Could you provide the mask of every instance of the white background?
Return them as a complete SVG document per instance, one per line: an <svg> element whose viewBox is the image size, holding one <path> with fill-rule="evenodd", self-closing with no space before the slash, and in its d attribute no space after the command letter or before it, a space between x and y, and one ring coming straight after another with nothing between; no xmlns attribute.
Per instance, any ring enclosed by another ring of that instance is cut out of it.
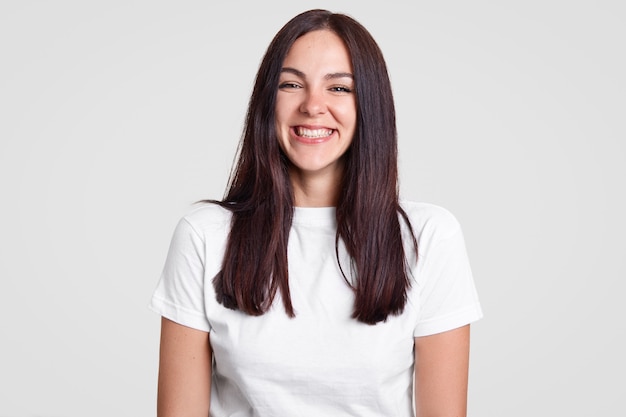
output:
<svg viewBox="0 0 626 417"><path fill-rule="evenodd" d="M155 409L159 318L147 309L177 220L199 199L222 197L256 70L271 37L291 16L316 6L351 14L371 31L385 53L397 103L403 197L450 208L463 225L485 318L473 326L469 414L476 417L579 416L624 416L625 335L626 224L625 220L626 8L621 1L424 1L420 2L306 1L211 2L207 1L1 1L0 12L0 417L151 416Z"/></svg>

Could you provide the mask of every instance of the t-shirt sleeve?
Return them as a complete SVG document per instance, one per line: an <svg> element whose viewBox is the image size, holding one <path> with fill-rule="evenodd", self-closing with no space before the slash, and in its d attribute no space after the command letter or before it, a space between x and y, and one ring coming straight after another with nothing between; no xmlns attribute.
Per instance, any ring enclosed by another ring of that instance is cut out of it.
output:
<svg viewBox="0 0 626 417"><path fill-rule="evenodd" d="M211 328L206 316L204 298L205 243L201 236L192 226L187 219L183 218L179 222L173 234L165 264L157 287L153 294L149 307L164 317L178 323L195 329L209 332Z"/></svg>
<svg viewBox="0 0 626 417"><path fill-rule="evenodd" d="M419 273L418 284L420 312L418 322L414 331L414 337L436 334L463 326L481 318L482 314L467 254L462 231L455 218L449 215L443 228L446 232L443 238L435 238L425 253L417 259L423 263Z"/></svg>

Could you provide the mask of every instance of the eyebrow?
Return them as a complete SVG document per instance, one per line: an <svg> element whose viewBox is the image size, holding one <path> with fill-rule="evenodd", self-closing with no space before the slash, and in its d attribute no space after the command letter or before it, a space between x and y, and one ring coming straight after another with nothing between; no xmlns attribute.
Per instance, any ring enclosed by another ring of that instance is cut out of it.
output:
<svg viewBox="0 0 626 417"><path fill-rule="evenodd" d="M335 73L330 73L325 75L324 78L327 80L341 78L349 78L354 79L353 74L346 72L339 72ZM291 67L283 67L280 73L290 73L295 75L303 79L306 79L306 75L301 71Z"/></svg>

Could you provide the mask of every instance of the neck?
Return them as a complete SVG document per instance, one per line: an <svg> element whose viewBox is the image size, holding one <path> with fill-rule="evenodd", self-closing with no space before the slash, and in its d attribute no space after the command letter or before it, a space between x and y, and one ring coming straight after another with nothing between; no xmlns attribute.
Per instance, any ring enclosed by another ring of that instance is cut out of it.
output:
<svg viewBox="0 0 626 417"><path fill-rule="evenodd" d="M295 206L302 207L335 207L337 204L342 176L337 171L330 173L311 175L299 170L290 169L290 177L293 189Z"/></svg>

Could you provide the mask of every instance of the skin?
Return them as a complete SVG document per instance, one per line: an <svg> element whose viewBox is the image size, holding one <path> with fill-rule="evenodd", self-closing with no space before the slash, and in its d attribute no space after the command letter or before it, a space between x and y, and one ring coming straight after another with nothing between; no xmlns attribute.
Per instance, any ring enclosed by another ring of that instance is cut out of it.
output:
<svg viewBox="0 0 626 417"><path fill-rule="evenodd" d="M342 40L329 30L318 30L303 35L292 46L285 59L279 82L276 107L276 122L279 144L291 162L290 176L293 186L296 206L312 207L336 206L338 189L343 171L342 157L351 144L356 126L356 101L353 89L354 83L350 55Z"/></svg>
<svg viewBox="0 0 626 417"><path fill-rule="evenodd" d="M162 317L158 386L157 417L206 417L209 413L211 378L211 350L209 338L209 333L193 329L176 323Z"/></svg>
<svg viewBox="0 0 626 417"><path fill-rule="evenodd" d="M351 144L356 126L356 101L353 90L352 68L348 51L339 37L327 30L309 32L295 42L286 57L280 79L276 108L276 122L279 144L291 162L290 175L293 186L296 206L309 207L335 206L343 171L342 157ZM211 379L211 347L208 333L192 329L162 318L157 417L206 417L209 411ZM435 335L415 338L415 383L416 417L466 417L467 387L469 355L469 325Z"/></svg>
<svg viewBox="0 0 626 417"><path fill-rule="evenodd" d="M433 335L415 338L415 391L416 417L466 417L469 355L470 326L467 325L456 329Z"/></svg>

